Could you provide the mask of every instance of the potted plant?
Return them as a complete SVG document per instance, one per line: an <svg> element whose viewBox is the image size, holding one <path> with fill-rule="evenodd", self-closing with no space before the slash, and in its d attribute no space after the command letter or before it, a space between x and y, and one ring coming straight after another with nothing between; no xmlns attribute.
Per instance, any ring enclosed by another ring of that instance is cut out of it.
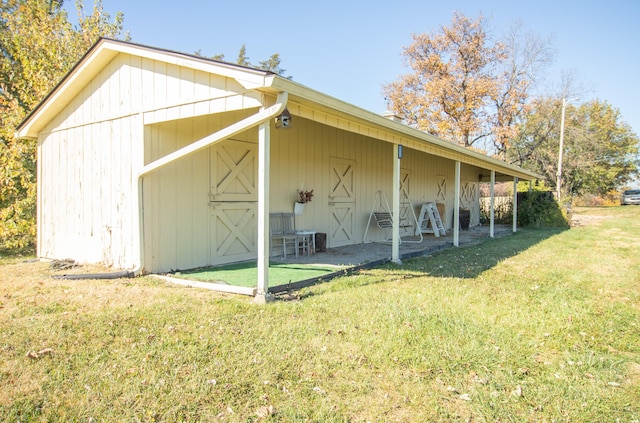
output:
<svg viewBox="0 0 640 423"><path fill-rule="evenodd" d="M294 204L294 214L298 215L302 214L305 204L312 201L313 195L313 190L297 190L298 198Z"/></svg>

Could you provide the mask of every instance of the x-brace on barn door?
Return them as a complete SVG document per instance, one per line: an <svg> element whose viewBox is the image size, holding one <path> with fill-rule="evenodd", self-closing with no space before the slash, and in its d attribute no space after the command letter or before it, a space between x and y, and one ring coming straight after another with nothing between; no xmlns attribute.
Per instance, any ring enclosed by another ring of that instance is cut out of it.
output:
<svg viewBox="0 0 640 423"><path fill-rule="evenodd" d="M354 220L356 205L356 161L334 157L330 160L330 184L329 202L330 222L329 247L335 247L347 245L351 245L355 243L355 224Z"/></svg>
<svg viewBox="0 0 640 423"><path fill-rule="evenodd" d="M211 148L210 159L210 169L211 189L210 194L211 218L211 264L219 264L254 258L256 254L257 196L257 144L231 140L227 140Z"/></svg>

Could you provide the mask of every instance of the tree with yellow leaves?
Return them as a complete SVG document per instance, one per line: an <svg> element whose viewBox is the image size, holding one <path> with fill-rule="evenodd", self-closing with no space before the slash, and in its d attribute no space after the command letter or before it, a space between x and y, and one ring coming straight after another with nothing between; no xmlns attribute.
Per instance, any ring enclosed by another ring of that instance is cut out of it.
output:
<svg viewBox="0 0 640 423"><path fill-rule="evenodd" d="M78 26L74 28L62 6L63 0L5 0L0 3L0 250L27 248L35 243L35 157L36 141L14 139L14 131L17 126L100 36L118 37L122 31L123 16L119 12L113 21L103 8L100 0L95 1L91 13L85 14L83 0L77 0L76 5L79 15Z"/></svg>
<svg viewBox="0 0 640 423"><path fill-rule="evenodd" d="M526 103L538 71L551 60L552 55L547 43L532 35L523 36L517 26L500 43L491 39L482 16L474 20L455 12L451 25L430 33L414 34L412 44L404 49L404 55L412 72L402 76L396 81L384 87L384 92L391 110L404 117L408 124L429 133L463 146L485 151L489 148L492 153L503 157L510 140L517 134L518 121L526 109Z"/></svg>

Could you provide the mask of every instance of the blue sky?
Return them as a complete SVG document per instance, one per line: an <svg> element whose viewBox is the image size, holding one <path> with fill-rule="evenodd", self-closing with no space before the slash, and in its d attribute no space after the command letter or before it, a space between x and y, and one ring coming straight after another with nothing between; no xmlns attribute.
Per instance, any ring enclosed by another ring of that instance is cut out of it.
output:
<svg viewBox="0 0 640 423"><path fill-rule="evenodd" d="M503 35L512 24L520 22L524 30L533 32L542 37L549 37L556 54L554 63L546 73L543 89L550 91L560 87L562 72L572 72L584 89L580 94L581 102L599 97L620 110L624 120L640 135L640 31L635 29L640 17L640 2L628 0L592 1L555 0L521 1L434 1L430 0L308 1L223 1L182 0L177 2L161 0L103 0L104 9L113 16L120 10L125 15L124 27L130 34L133 42L188 53L200 50L205 57L223 53L227 61L234 62L242 43L246 45L248 57L254 65L275 53L280 53L282 68L297 82L376 113L381 113L387 108L381 91L383 85L392 82L409 70L403 66L402 48L411 43L411 34L429 32L443 25L449 25L454 10L473 18L483 13L494 36ZM67 0L65 6L75 17L75 1ZM85 0L90 8L93 0Z"/></svg>

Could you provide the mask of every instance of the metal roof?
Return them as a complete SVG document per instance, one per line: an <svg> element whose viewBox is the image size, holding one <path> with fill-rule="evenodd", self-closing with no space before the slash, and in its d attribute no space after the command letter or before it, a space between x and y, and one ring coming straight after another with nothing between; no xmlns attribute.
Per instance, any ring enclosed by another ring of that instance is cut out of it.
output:
<svg viewBox="0 0 640 423"><path fill-rule="evenodd" d="M544 179L541 175L444 140L399 122L343 101L268 71L237 65L193 55L113 39L101 38L88 51L60 82L20 124L16 130L16 137L37 139L39 131L54 118L62 107L72 100L95 75L118 54L129 54L148 58L234 78L248 89L274 95L285 90L289 95L288 108L292 114L312 119L326 124L427 153L477 167L482 170L479 180L487 180L491 171L496 171L496 180L509 180L515 177L523 180Z"/></svg>

